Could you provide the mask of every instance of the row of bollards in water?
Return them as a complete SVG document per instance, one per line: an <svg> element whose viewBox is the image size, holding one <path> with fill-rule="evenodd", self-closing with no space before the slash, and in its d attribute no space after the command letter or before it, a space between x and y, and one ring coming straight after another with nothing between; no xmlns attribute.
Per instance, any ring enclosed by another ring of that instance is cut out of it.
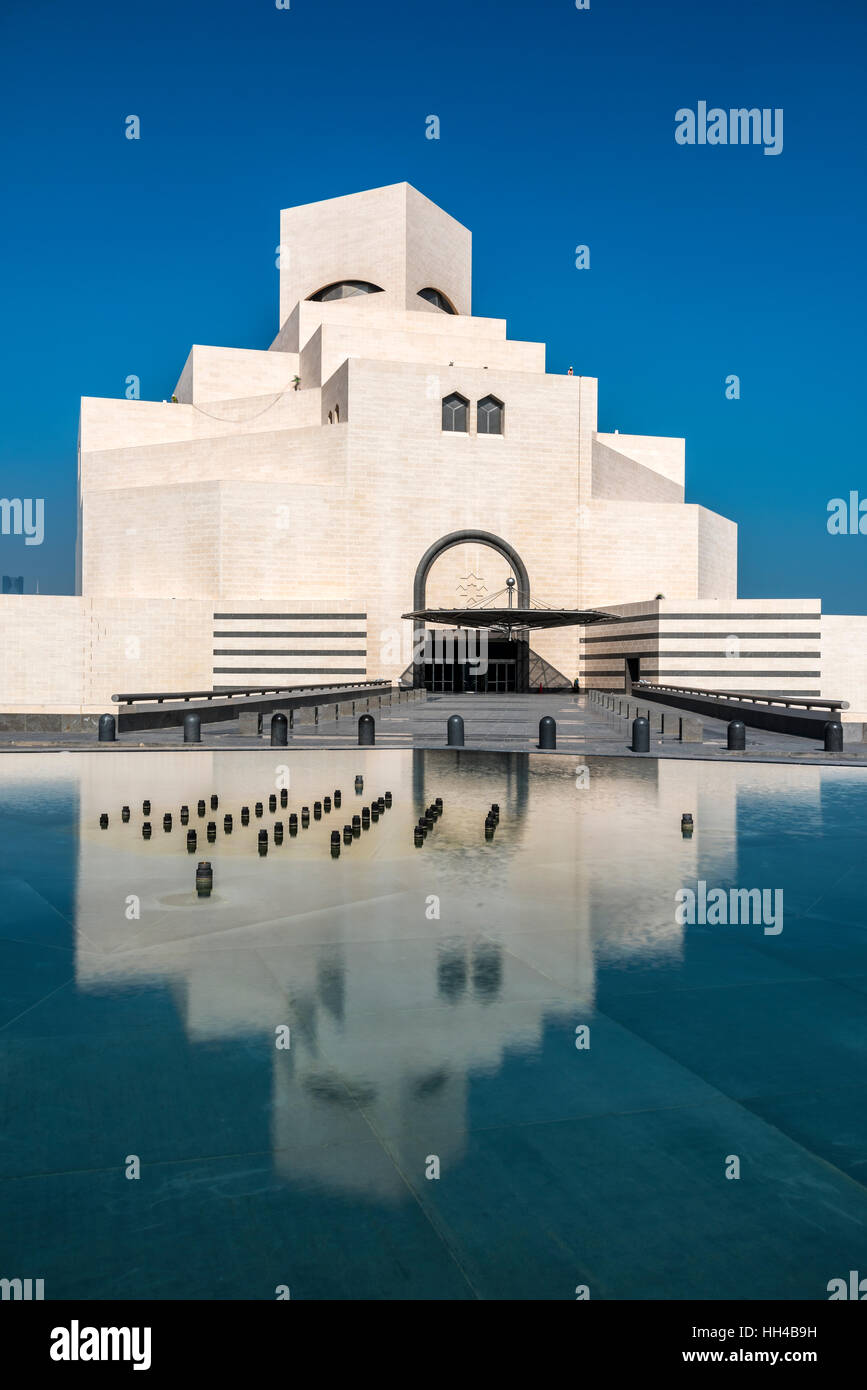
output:
<svg viewBox="0 0 867 1390"><path fill-rule="evenodd" d="M444 805L442 798L438 796L428 807L424 814L419 818L413 832L414 844L416 848L422 847L427 837L432 831L434 826L443 815Z"/></svg>

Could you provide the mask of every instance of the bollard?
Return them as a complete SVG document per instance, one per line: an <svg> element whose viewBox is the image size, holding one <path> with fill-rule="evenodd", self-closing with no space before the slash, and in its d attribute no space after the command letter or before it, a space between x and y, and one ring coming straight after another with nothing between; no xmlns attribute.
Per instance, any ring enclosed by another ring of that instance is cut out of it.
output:
<svg viewBox="0 0 867 1390"><path fill-rule="evenodd" d="M206 838L209 843L214 843L216 839L217 830L215 821L208 821L206 829Z"/></svg>
<svg viewBox="0 0 867 1390"><path fill-rule="evenodd" d="M187 850L191 853L195 852L197 845L197 833L195 829L190 829L187 833Z"/></svg>
<svg viewBox="0 0 867 1390"><path fill-rule="evenodd" d="M123 822L125 823L129 822L130 818L130 809L128 805L124 805L122 808L121 817Z"/></svg>
<svg viewBox="0 0 867 1390"><path fill-rule="evenodd" d="M99 822L100 828L108 828L109 824L109 817L107 813L101 813L99 818Z"/></svg>
<svg viewBox="0 0 867 1390"><path fill-rule="evenodd" d="M218 809L219 801L217 794L212 794L210 798L210 808L214 810Z"/></svg>
<svg viewBox="0 0 867 1390"><path fill-rule="evenodd" d="M332 857L337 858L340 854L340 832L336 830L331 832L330 840L331 852Z"/></svg>
<svg viewBox="0 0 867 1390"><path fill-rule="evenodd" d="M391 791L386 791L384 795L384 802L386 808L391 808L393 804L393 797Z"/></svg>
<svg viewBox="0 0 867 1390"><path fill-rule="evenodd" d="M200 716L196 713L191 712L184 715L183 726L183 739L184 743L192 743L201 742L201 723Z"/></svg>
<svg viewBox="0 0 867 1390"><path fill-rule="evenodd" d="M197 867L195 883L197 893L200 898L210 896L213 884L213 872L212 867L209 861L200 861Z"/></svg>
<svg viewBox="0 0 867 1390"><path fill-rule="evenodd" d="M683 837L688 838L692 836L694 828L694 820L691 813L683 813L681 819L681 829Z"/></svg>
<svg viewBox="0 0 867 1390"><path fill-rule="evenodd" d="M458 714L454 714L448 718L447 725L447 745L457 747L464 746L464 722L462 717Z"/></svg>
<svg viewBox="0 0 867 1390"><path fill-rule="evenodd" d="M650 751L650 732L648 719L642 717L638 717L633 720L631 751L645 753Z"/></svg>
<svg viewBox="0 0 867 1390"><path fill-rule="evenodd" d="M356 794L361 794L363 791L363 776L359 774L355 776L354 787Z"/></svg>
<svg viewBox="0 0 867 1390"><path fill-rule="evenodd" d="M288 807L288 791L284 787L280 792L280 805L283 810Z"/></svg>
<svg viewBox="0 0 867 1390"><path fill-rule="evenodd" d="M197 804L197 813L199 817L204 817L206 811L206 807L204 799L200 799Z"/></svg>
<svg viewBox="0 0 867 1390"><path fill-rule="evenodd" d="M277 805L277 801L276 794L273 793L269 795L269 811L273 813L276 811Z"/></svg>
<svg viewBox="0 0 867 1390"><path fill-rule="evenodd" d="M824 726L824 748L826 752L843 752L843 727L841 722L837 721L829 721Z"/></svg>
<svg viewBox="0 0 867 1390"><path fill-rule="evenodd" d="M314 819L319 820L322 816L322 805L320 801L315 801L313 809Z"/></svg>
<svg viewBox="0 0 867 1390"><path fill-rule="evenodd" d="M301 823L303 829L309 827L310 819L310 814L309 807L303 805L301 812Z"/></svg>
<svg viewBox="0 0 867 1390"><path fill-rule="evenodd" d="M265 828L259 830L258 835L258 849L259 855L264 857L268 851L268 832Z"/></svg>
<svg viewBox="0 0 867 1390"><path fill-rule="evenodd" d="M288 742L288 721L285 714L279 712L274 714L271 721L270 738L271 746L287 746Z"/></svg>
<svg viewBox="0 0 867 1390"><path fill-rule="evenodd" d="M343 843L346 845L351 844L353 837L352 825L344 825L343 830Z"/></svg>
<svg viewBox="0 0 867 1390"><path fill-rule="evenodd" d="M333 802L335 809L339 809L341 807L342 799L342 794L339 789L335 789L333 796Z"/></svg>
<svg viewBox="0 0 867 1390"><path fill-rule="evenodd" d="M116 741L116 721L114 716L109 714L104 714L99 717L98 726L98 742L109 742Z"/></svg>
<svg viewBox="0 0 867 1390"><path fill-rule="evenodd" d="M361 818L358 814L352 816L352 833L354 838L360 838L361 832Z"/></svg>
<svg viewBox="0 0 867 1390"><path fill-rule="evenodd" d="M145 799L142 803L142 812L145 817L149 816L151 812L151 803L149 799Z"/></svg>
<svg viewBox="0 0 867 1390"><path fill-rule="evenodd" d="M274 841L275 845L282 845L284 837L284 828L282 822L278 821L274 825Z"/></svg>
<svg viewBox="0 0 867 1390"><path fill-rule="evenodd" d="M257 818L261 818L263 814L263 803L259 802L256 802L254 808L255 815Z"/></svg>
<svg viewBox="0 0 867 1390"><path fill-rule="evenodd" d="M326 795L323 799L323 810L325 814L330 814L332 807L332 802L330 797Z"/></svg>
<svg viewBox="0 0 867 1390"><path fill-rule="evenodd" d="M552 716L546 715L539 721L539 741L538 746L540 749L551 750L556 749L556 721Z"/></svg>
<svg viewBox="0 0 867 1390"><path fill-rule="evenodd" d="M142 837L147 840L151 838L152 828L150 821L144 821L142 825Z"/></svg>
<svg viewBox="0 0 867 1390"><path fill-rule="evenodd" d="M233 826L233 819L232 814L228 813L224 815L224 833L228 834L232 832Z"/></svg>
<svg viewBox="0 0 867 1390"><path fill-rule="evenodd" d="M298 818L297 813L290 813L289 820L289 830L290 836L296 836L298 832Z"/></svg>
<svg viewBox="0 0 867 1390"><path fill-rule="evenodd" d="M375 721L372 715L368 714L364 714L359 717L358 724L358 742L359 746L373 746L375 743Z"/></svg>
<svg viewBox="0 0 867 1390"><path fill-rule="evenodd" d="M745 750L746 744L746 729L743 721L737 720L733 720L728 723L727 730L727 746L730 751L741 751Z"/></svg>
<svg viewBox="0 0 867 1390"><path fill-rule="evenodd" d="M170 832L172 828L172 818L171 813L166 812L163 817L163 827L165 832Z"/></svg>
<svg viewBox="0 0 867 1390"><path fill-rule="evenodd" d="M249 824L250 816L249 806L242 806L241 811L241 823L245 826Z"/></svg>
<svg viewBox="0 0 867 1390"><path fill-rule="evenodd" d="M189 819L189 807L185 804L180 807L180 819L182 826L187 826Z"/></svg>

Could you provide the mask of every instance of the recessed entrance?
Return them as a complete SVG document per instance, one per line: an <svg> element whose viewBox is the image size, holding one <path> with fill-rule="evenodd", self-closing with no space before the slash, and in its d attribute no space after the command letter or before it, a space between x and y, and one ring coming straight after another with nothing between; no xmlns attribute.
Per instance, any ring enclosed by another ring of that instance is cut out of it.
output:
<svg viewBox="0 0 867 1390"><path fill-rule="evenodd" d="M528 688L529 644L526 639L515 638L511 640L493 639L484 631L446 635L448 640L460 636L462 641L443 640L442 631L427 630L426 635L422 682L427 690L434 693L504 693L525 692Z"/></svg>

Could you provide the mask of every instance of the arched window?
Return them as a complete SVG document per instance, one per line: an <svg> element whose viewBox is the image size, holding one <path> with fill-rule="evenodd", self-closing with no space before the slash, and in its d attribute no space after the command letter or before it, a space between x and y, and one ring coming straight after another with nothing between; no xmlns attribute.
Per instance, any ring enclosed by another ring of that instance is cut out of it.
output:
<svg viewBox="0 0 867 1390"><path fill-rule="evenodd" d="M309 300L322 302L382 292L382 288L372 283L358 280L348 280L329 285L309 296Z"/></svg>
<svg viewBox="0 0 867 1390"><path fill-rule="evenodd" d="M417 292L419 296L445 313L456 314L457 312L448 299L439 291L431 287L427 287Z"/></svg>
<svg viewBox="0 0 867 1390"><path fill-rule="evenodd" d="M442 400L442 431L457 432L467 432L468 424L468 406L469 402L458 393L452 393Z"/></svg>
<svg viewBox="0 0 867 1390"><path fill-rule="evenodd" d="M482 434L502 434L504 408L503 403L490 394L477 402L477 433Z"/></svg>

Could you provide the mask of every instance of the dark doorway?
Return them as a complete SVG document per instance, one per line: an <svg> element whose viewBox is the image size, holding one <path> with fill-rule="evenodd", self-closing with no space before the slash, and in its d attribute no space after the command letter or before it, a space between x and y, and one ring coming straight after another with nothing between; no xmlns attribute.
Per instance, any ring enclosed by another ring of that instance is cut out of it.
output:
<svg viewBox="0 0 867 1390"><path fill-rule="evenodd" d="M640 657L635 657L626 657L625 688L627 692L631 690L633 685L640 679Z"/></svg>
<svg viewBox="0 0 867 1390"><path fill-rule="evenodd" d="M426 634L425 660L423 666L423 685L431 693L510 693L527 691L529 674L529 644L527 640L492 639L485 633L466 634L466 646L442 640L443 634L428 630Z"/></svg>

